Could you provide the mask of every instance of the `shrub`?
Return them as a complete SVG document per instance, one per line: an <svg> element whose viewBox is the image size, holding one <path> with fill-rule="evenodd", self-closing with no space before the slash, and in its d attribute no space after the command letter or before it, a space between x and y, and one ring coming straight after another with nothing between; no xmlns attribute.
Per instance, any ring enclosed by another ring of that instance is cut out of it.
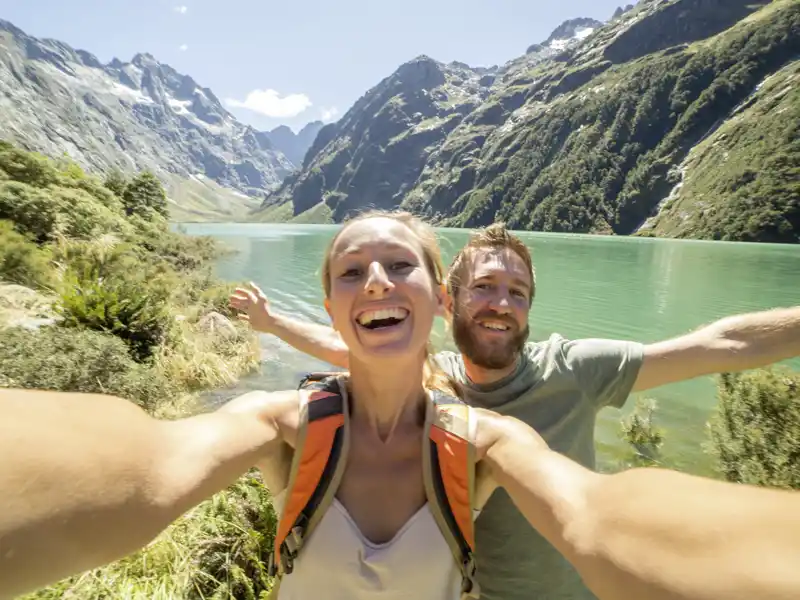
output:
<svg viewBox="0 0 800 600"><path fill-rule="evenodd" d="M87 330L71 330L58 327L44 327L36 331L20 328L4 329L0 335L0 371L6 379L4 386L13 387L110 394L128 399L150 411L156 404L170 401L175 398L176 388L155 370L138 364L132 359L124 342L115 336Z"/></svg>
<svg viewBox="0 0 800 600"><path fill-rule="evenodd" d="M121 198L128 184L128 180L124 174L118 168L114 168L108 172L103 182L103 186L115 196Z"/></svg>
<svg viewBox="0 0 800 600"><path fill-rule="evenodd" d="M277 519L269 494L257 473L253 471L235 483L226 493L216 495L203 506L202 515L194 525L196 556L186 597L199 600L206 598L231 598L257 600L271 588L272 580L267 573L269 554L273 548Z"/></svg>
<svg viewBox="0 0 800 600"><path fill-rule="evenodd" d="M713 452L718 462L718 468L725 479L733 482L800 490L800 374L778 367L735 374L720 375L718 388L719 404L709 424Z"/></svg>
<svg viewBox="0 0 800 600"><path fill-rule="evenodd" d="M660 452L664 439L662 430L654 425L654 415L656 408L655 400L638 398L636 402L635 409L621 424L621 438L628 443L633 450L633 455L628 466L651 466L659 463Z"/></svg>
<svg viewBox="0 0 800 600"><path fill-rule="evenodd" d="M51 239L59 224L59 218L63 211L61 206L44 190L35 188L25 183L17 181L1 181L0 186L0 219L7 219L15 223L15 227L19 232L32 235L39 242L44 242Z"/></svg>
<svg viewBox="0 0 800 600"><path fill-rule="evenodd" d="M12 180L33 186L45 187L54 183L58 180L59 173L50 160L46 157L39 154L25 151L15 147L6 141L0 141L0 167Z"/></svg>
<svg viewBox="0 0 800 600"><path fill-rule="evenodd" d="M48 252L38 247L35 243L16 231L10 221L0 220L0 279L17 284L38 288L47 288L53 283L52 270Z"/></svg>
<svg viewBox="0 0 800 600"><path fill-rule="evenodd" d="M107 332L117 336L127 343L133 357L141 363L151 357L156 346L162 342L169 319L169 314L165 305L164 291L155 286L149 287L141 281L123 279L119 276L102 277L96 276L97 271L93 270L78 275L68 273L55 311L63 318L62 324L66 327L85 327L93 330Z"/></svg>
<svg viewBox="0 0 800 600"><path fill-rule="evenodd" d="M55 188L48 191L51 200L59 210L58 233L69 237L81 239L90 239L98 235L111 232L130 235L134 230L121 213L115 213L100 202L88 192L82 189Z"/></svg>

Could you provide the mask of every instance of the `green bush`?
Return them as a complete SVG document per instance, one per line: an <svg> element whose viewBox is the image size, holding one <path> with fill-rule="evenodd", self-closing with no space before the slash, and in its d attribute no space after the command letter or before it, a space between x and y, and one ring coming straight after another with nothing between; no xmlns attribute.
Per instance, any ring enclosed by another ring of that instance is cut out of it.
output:
<svg viewBox="0 0 800 600"><path fill-rule="evenodd" d="M44 187L56 183L59 177L59 173L50 159L39 154L22 150L5 141L0 141L0 167L12 180L37 187Z"/></svg>
<svg viewBox="0 0 800 600"><path fill-rule="evenodd" d="M13 328L0 331L0 372L6 380L4 386L95 393L106 393L129 399L147 410L174 397L175 388L155 370L136 363L131 357L125 343L115 336L87 330L74 330L57 327L44 327L36 331L20 328Z"/></svg>
<svg viewBox="0 0 800 600"><path fill-rule="evenodd" d="M627 462L627 466L651 466L659 463L660 452L664 439L663 431L654 425L654 416L656 409L656 401L648 399L637 399L634 411L621 424L620 436L623 441L627 442L633 451L631 458Z"/></svg>
<svg viewBox="0 0 800 600"><path fill-rule="evenodd" d="M58 233L72 238L89 239L105 233L115 233L123 235L129 235L133 234L133 228L121 213L116 213L104 205L88 192L79 188L72 189L60 187L48 191L50 200L60 211Z"/></svg>
<svg viewBox="0 0 800 600"><path fill-rule="evenodd" d="M718 461L718 468L725 479L733 482L800 490L800 374L776 367L735 374L724 374L720 376L718 389L719 405L709 424L712 450Z"/></svg>
<svg viewBox="0 0 800 600"><path fill-rule="evenodd" d="M229 598L257 600L271 588L272 579L267 573L269 555L273 549L277 523L277 517L271 502L271 498L258 473L254 470L247 476L240 479L224 494L217 494L203 506L203 518L196 521L194 533L197 541L194 549L195 565L185 597L195 600L207 598Z"/></svg>
<svg viewBox="0 0 800 600"><path fill-rule="evenodd" d="M47 288L53 283L52 269L49 258L49 253L15 230L13 225L10 221L0 220L0 280L36 288Z"/></svg>
<svg viewBox="0 0 800 600"><path fill-rule="evenodd" d="M80 275L71 272L67 274L56 310L63 320L63 327L82 327L113 334L127 343L134 358L138 361L145 361L153 355L155 349L163 340L169 321L169 315L165 301L165 291L156 286L148 286L145 282L114 275L105 278L97 276L97 270L91 270Z"/></svg>
<svg viewBox="0 0 800 600"><path fill-rule="evenodd" d="M60 218L63 213L63 208L50 194L47 190L39 189L25 183L17 181L1 181L0 186L0 219L7 219L14 222L16 229L22 233L31 235L39 242L44 242L53 238L54 233L58 230Z"/></svg>
<svg viewBox="0 0 800 600"><path fill-rule="evenodd" d="M118 169L114 168L107 174L105 179L103 182L103 186L115 196L121 198L128 184L128 180L122 172Z"/></svg>

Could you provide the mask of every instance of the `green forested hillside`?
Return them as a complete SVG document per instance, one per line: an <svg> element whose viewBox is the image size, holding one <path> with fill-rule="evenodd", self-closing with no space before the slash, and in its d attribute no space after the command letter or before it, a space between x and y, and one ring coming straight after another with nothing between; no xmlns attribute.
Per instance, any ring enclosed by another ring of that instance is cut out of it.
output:
<svg viewBox="0 0 800 600"><path fill-rule="evenodd" d="M366 206L409 208L447 226L481 226L501 218L517 229L576 232L657 235L755 241L797 242L800 234L795 175L797 94L777 90L780 81L791 82L800 53L800 3L795 0L706 2L699 0L645 1L561 54L540 49L495 71L469 71L462 65L444 65L428 59L411 62L366 94L340 122L323 130L308 155L302 171L288 178L277 192L267 196L259 219L273 220L302 219L307 211L337 221ZM751 175L738 168L750 162Z"/></svg>

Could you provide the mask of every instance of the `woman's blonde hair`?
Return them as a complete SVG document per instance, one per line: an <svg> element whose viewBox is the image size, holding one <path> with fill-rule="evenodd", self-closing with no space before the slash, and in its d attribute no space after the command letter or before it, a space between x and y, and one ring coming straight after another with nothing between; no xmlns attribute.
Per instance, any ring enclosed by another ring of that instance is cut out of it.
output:
<svg viewBox="0 0 800 600"><path fill-rule="evenodd" d="M436 235L432 228L419 218L409 212L403 211L370 210L348 220L332 239L325 252L322 269L322 284L326 299L330 298L331 286L331 275L330 266L332 251L338 239L348 226L358 222L373 218L386 218L400 223L409 229L419 241L426 268L431 278L440 289L444 290L446 271L441 257L441 253ZM426 389L439 391L452 396L460 396L457 385L441 368L433 358L432 345L429 341L426 351L423 380L423 384Z"/></svg>

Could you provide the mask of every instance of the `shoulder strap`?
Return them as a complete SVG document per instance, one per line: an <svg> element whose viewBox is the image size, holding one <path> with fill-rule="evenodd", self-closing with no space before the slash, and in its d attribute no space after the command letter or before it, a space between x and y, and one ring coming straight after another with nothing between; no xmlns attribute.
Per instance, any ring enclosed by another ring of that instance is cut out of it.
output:
<svg viewBox="0 0 800 600"><path fill-rule="evenodd" d="M303 541L309 537L332 501L343 473L349 440L347 423L349 414L346 396L335 373L314 374L305 375L299 386L300 394L299 425L283 510L278 523L275 540L274 553L270 556L269 573L273 576L291 573L294 561L302 548Z"/></svg>
<svg viewBox="0 0 800 600"><path fill-rule="evenodd" d="M471 408L458 399L440 394L432 394L433 402L429 404L426 421L427 437L423 453L423 471L426 493L434 517L453 554L462 576L462 590L461 600L477 599L480 595L476 574L473 510L475 506L475 451L476 421Z"/></svg>

